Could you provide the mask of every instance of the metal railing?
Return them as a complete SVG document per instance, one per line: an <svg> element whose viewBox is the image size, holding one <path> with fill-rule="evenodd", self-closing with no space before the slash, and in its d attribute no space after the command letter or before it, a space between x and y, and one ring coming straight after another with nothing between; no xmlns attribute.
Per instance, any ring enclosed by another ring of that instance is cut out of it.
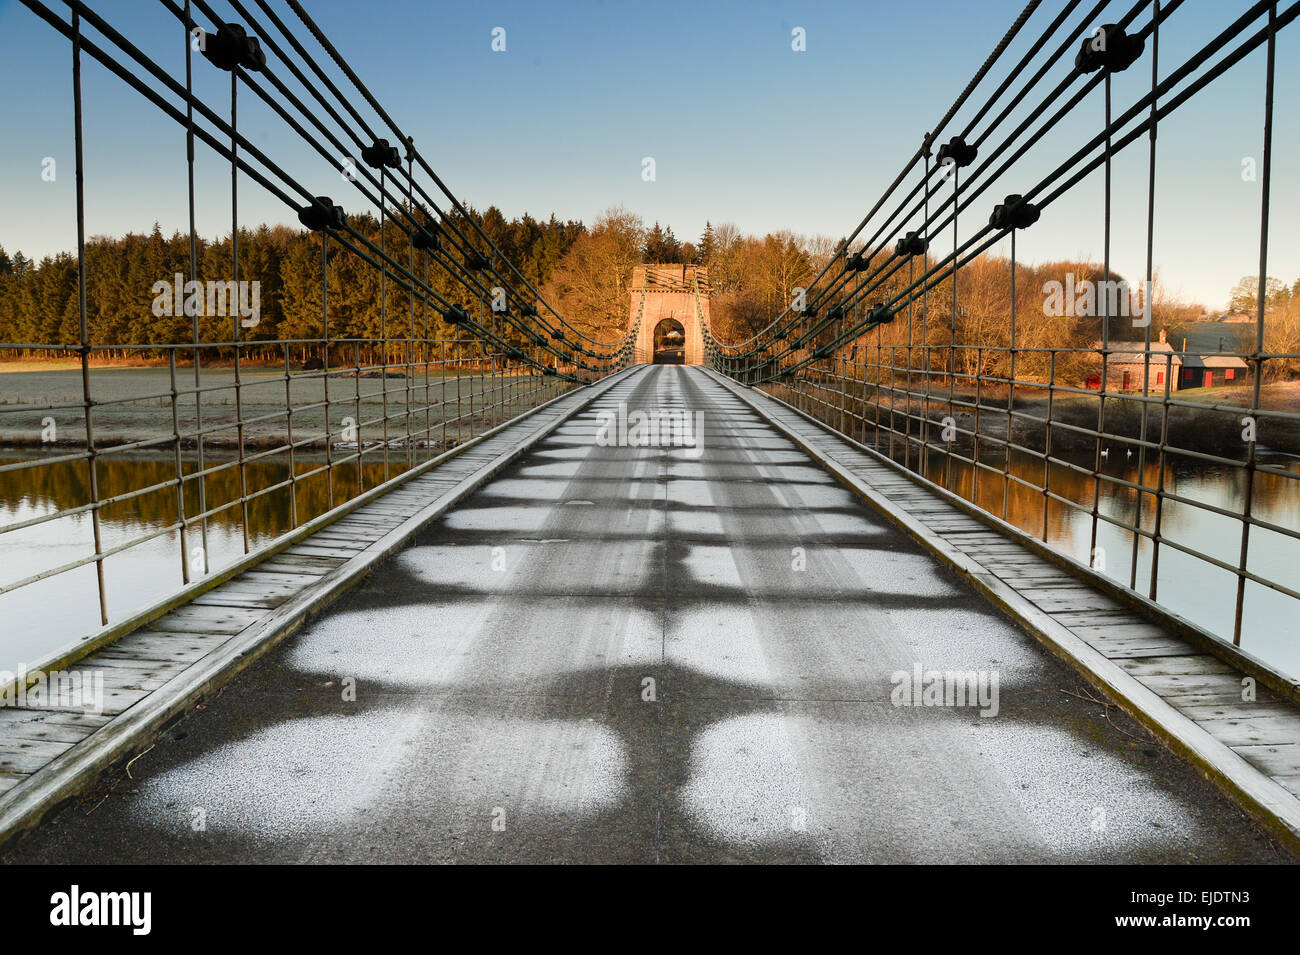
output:
<svg viewBox="0 0 1300 955"><path fill-rule="evenodd" d="M84 401L76 403L17 403L0 406L0 431L14 434L18 423L62 413L81 415L84 429L77 450L64 450L77 423L64 420L64 437L47 442L48 451L0 464L1 475L81 464L95 477L105 464L149 451L170 453L176 466L172 478L109 496L98 494L98 480L87 483L91 493L83 504L0 525L0 547L5 535L83 513L89 516L161 492L175 492L175 517L145 535L0 585L0 595L93 562L100 568L101 608L107 605L101 570L105 559L162 535L177 535L182 582L189 583L193 565L207 572L203 558L192 559L186 536L195 532L206 542L208 520L237 508L245 553L249 552L249 506L259 498L285 489L290 496L290 530L304 522L296 501L297 486L321 474L328 488L327 511L337 505L332 479L339 468L356 470L355 493L365 489L364 465L379 462L384 480L454 447L574 387L571 376L545 375L525 362L500 353L484 351L481 341L463 338L402 340L310 339L271 342L284 356L277 373L231 382L184 385L178 355L191 360L195 345L111 347L114 352L164 353L169 386L165 391L99 398L94 392L95 368L85 379ZM108 410L154 408L161 402L169 408L169 432L107 445L93 441L93 420ZM282 459L289 471L283 481L249 491L244 475L249 464ZM206 486L225 473L240 476L241 491L234 499L208 507ZM325 360L320 372L295 369L289 353L304 347L324 354L347 355L347 363ZM365 363L362 350L384 345L403 345L407 360ZM292 394L310 382L320 382L322 398L295 402ZM284 430L250 448L250 430L278 425ZM206 455L224 446L233 459L208 465ZM51 353L57 349L5 343L0 349ZM202 343L199 350L217 352L241 347L233 343ZM277 391L274 409L260 411L273 402L259 400L270 390ZM181 418L191 415L201 425L183 428ZM232 404L238 411L216 416L215 409ZM300 456L316 452L324 459L310 464ZM91 347L82 353L90 357L110 349ZM191 453L198 466L186 468Z"/></svg>
<svg viewBox="0 0 1300 955"><path fill-rule="evenodd" d="M1300 370L1300 353L1266 347L1266 329L1281 316L1266 300L1276 36L1300 14L1300 4L1254 3L1227 15L1217 6L1207 45L1163 74L1158 61L1160 27L1182 4L1142 0L1115 22L1097 27L1104 2L1071 24L1076 4L1068 2L958 133L932 153L947 122L976 108L971 96L1038 6L1028 8L908 165L791 307L744 340L720 342L707 329L709 361L722 373L763 390L1024 531L1097 572L1239 646L1253 618L1246 649L1267 656L1263 643L1300 608L1300 524L1300 406L1264 392L1265 377ZM1188 380L1184 356L1152 338L1157 124L1257 49L1264 54L1259 213L1258 293L1252 346L1214 354L1214 365L1234 365L1235 393L1183 394L1206 380ZM1113 289L1111 255L1112 157L1144 138L1148 141L1145 284L1118 309L1106 299L1081 328L1022 342L1031 321L1048 320L1025 293L1026 274L1042 276L1017 263L1016 238L1095 171L1102 173L1103 262L1094 277ZM1021 161L1055 128L1087 129L1087 92L1104 94L1103 127L1042 181L1016 183ZM998 290L972 303L963 280L1001 242L1009 243ZM1021 186L963 238L957 221L989 187L1004 180ZM1136 63L1150 68L1150 86L1119 114L1112 106L1112 77ZM1005 107L979 136L972 132L1010 91ZM1228 490L1216 496L1194 485L1207 474ZM1004 139L998 128L1018 111L1029 113ZM1170 561L1196 584L1171 587ZM1031 99L1055 68L1063 75L1038 101ZM951 254L930 248L950 234ZM1121 562L1104 560L1117 547L1126 552ZM1119 341L1130 320L1138 337Z"/></svg>
<svg viewBox="0 0 1300 955"><path fill-rule="evenodd" d="M644 318L646 302L646 292L643 287L635 316L630 326L627 339L633 343L632 362L640 364L649 363L653 356L648 356L643 353L644 349L639 348L636 343L639 342L641 328Z"/></svg>
<svg viewBox="0 0 1300 955"><path fill-rule="evenodd" d="M184 75L171 75L85 3L65 0L66 18L38 0L23 0L24 6L70 40L76 159L78 341L0 343L0 352L14 359L74 359L77 379L43 385L55 393L6 395L0 407L0 431L13 446L0 461L0 483L8 492L0 521L0 547L23 557L0 581L0 616L16 622L40 604L11 602L36 589L47 603L87 584L78 572L93 567L98 624L105 628L143 608L138 593L114 601L115 586L143 572L131 555L174 548L175 561L149 593L178 591L358 496L568 391L627 366L635 336L604 343L581 333L552 309L453 196L296 2L287 2L305 29L290 29L267 1L257 0L264 22L237 0L229 4L243 25L230 23L206 2L159 2L160 16L175 20L176 44L185 43ZM188 340L146 344L96 343L87 317L97 291L87 284L81 65L90 56L179 125L177 161L188 163L190 280L198 279L194 155L197 142L231 162L231 254L229 282L240 282L238 182L246 177L284 201L320 243L319 335L303 338L250 340L235 315L228 341L207 341L196 309ZM311 146L338 171L338 156L361 151L350 182L379 214L378 241L329 198L313 195L237 130L236 92L245 86L274 109L294 138ZM343 254L378 275L379 335L341 337L331 330L331 254ZM309 33L405 147L405 173L397 153L306 51ZM232 78L228 120L194 93L193 72L200 67L227 70ZM84 521L89 532L67 559L42 560L43 547L79 539ZM292 75L321 108L309 107L283 83ZM222 549L209 543L214 526L238 544ZM125 356L134 369L127 375L105 367Z"/></svg>

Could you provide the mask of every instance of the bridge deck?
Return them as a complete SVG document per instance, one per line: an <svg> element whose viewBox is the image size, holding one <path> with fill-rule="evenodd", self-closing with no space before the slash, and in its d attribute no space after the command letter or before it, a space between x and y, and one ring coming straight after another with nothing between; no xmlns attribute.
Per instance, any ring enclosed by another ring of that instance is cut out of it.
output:
<svg viewBox="0 0 1300 955"><path fill-rule="evenodd" d="M1284 837L1300 831L1300 697L1295 682L1270 673L1277 692L1253 680L1248 699L1243 699L1244 676L1260 674L1260 667L1211 640L1195 640L1180 628L1158 623L1012 538L989 517L860 448L769 396L744 389L745 398L769 421L907 531L990 600L1038 634L1056 651L1105 687L1162 738L1240 798L1256 805L1263 816L1279 819ZM735 384L723 380L724 387L737 392Z"/></svg>
<svg viewBox="0 0 1300 955"><path fill-rule="evenodd" d="M268 610L304 576L331 573L436 516L405 550L160 738L110 789L30 836L8 855L11 861L457 860L590 861L797 860L876 861L1280 861L1286 853L1214 787L1117 709L1091 703L1077 673L981 598L980 590L1069 649L1075 667L1090 650L1093 678L1130 702L1140 680L1154 709L1175 697L1190 727L1244 763L1253 757L1263 781L1285 795L1292 765L1268 732L1296 735L1290 702L1264 694L1249 720L1226 708L1227 667L1121 618L1102 596L772 401L723 383L701 369L661 367L633 372L562 401L592 403L451 509L434 505L461 476L440 467L255 573L178 614L177 623L128 638L86 662L124 670L106 726L47 719L13 770L40 771L0 800L0 811L40 777L140 711L206 660L207 644L265 641ZM596 412L629 408L676 408L704 414L704 450L599 446ZM985 718L975 706L893 706L895 674L921 670L998 672L998 714ZM836 480L799 445L808 445L865 497L883 491L918 524L907 533ZM495 472L522 440L516 433L462 463ZM941 533L954 573L926 551ZM0 759L20 750L7 730Z"/></svg>
<svg viewBox="0 0 1300 955"><path fill-rule="evenodd" d="M355 508L302 541L290 544L148 625L80 657L62 672L103 678L103 705L95 712L75 712L38 699L0 708L0 846L39 822L58 803L94 787L101 774L137 754L160 731L358 581L438 515L509 462L534 441L613 383L612 379L581 392L567 394L518 421L450 453L432 468L404 476L393 490Z"/></svg>

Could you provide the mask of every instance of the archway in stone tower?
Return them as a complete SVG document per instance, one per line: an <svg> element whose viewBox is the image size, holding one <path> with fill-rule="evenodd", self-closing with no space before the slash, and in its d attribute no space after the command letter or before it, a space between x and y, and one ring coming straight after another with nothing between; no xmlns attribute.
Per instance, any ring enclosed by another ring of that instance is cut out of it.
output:
<svg viewBox="0 0 1300 955"><path fill-rule="evenodd" d="M654 347L653 364L684 364L685 332L683 325L675 319L667 318L659 322L654 329Z"/></svg>

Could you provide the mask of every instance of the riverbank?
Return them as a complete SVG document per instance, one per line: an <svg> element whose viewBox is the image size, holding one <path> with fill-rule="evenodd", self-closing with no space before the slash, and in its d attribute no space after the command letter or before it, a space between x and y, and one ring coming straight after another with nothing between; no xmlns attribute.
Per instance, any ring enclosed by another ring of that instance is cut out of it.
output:
<svg viewBox="0 0 1300 955"><path fill-rule="evenodd" d="M1242 460L1246 453L1244 411L1253 399L1250 388L1218 388L1178 391L1177 400L1195 402L1197 406L1169 406L1166 443L1176 448ZM1143 411L1146 407L1145 435L1148 442L1159 442L1164 424L1164 406L1119 394L1106 394L1103 430L1114 437L1103 439L1102 448L1110 453L1123 453L1131 449L1135 454L1143 432ZM1098 425L1098 397L1072 394L1055 396L1051 408L1052 429L1051 440L1053 452L1072 453L1096 450L1096 437L1072 429L1095 432ZM1045 451L1048 398L1017 396L1010 416L1012 441L1036 452ZM1255 422L1258 448L1300 457L1300 422L1264 416ZM978 434L999 440L1006 439L1008 423L1005 395L984 389L979 399ZM1265 410L1300 414L1300 382L1277 382L1262 387L1261 404ZM961 403L975 404L975 395L958 393L951 414L959 432L955 445L960 448L971 448L977 420L976 412L961 407ZM931 396L925 411L932 436L942 431L949 409L947 392ZM895 413L907 411L906 398L892 403ZM920 400L914 399L910 413L921 416ZM918 437L923 423L918 419L910 425ZM886 415L891 405L884 395L880 406ZM895 425L901 431L905 423L896 413Z"/></svg>
<svg viewBox="0 0 1300 955"><path fill-rule="evenodd" d="M293 440L323 450L327 439L326 390L328 386L328 437L336 444L406 443L408 433L420 446L451 447L474 426L475 433L514 417L537 403L536 391L544 380L536 376L481 374L443 377L432 370L426 379L422 367L409 377L399 372L331 372L328 381L317 373L284 376L282 369L241 369L240 404L236 406L233 369L203 368L200 394L196 399L192 369L177 377L177 387L191 391L179 395L174 423L169 368L97 367L91 377L92 419L96 443L100 448L143 441L171 441L177 428L182 435L194 435L202 421L205 448L237 448L240 443L237 412L242 412L244 448L267 449L286 445L291 429ZM28 367L0 375L0 448L83 448L86 434L80 369L23 363ZM545 387L557 394L567 386L547 378ZM192 448L198 443L193 437L184 437L181 448ZM293 405L292 417L286 411L286 398Z"/></svg>

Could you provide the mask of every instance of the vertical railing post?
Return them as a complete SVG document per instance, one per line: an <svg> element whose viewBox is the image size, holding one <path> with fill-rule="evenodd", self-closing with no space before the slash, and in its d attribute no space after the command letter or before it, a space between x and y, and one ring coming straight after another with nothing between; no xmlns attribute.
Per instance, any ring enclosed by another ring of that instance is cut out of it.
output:
<svg viewBox="0 0 1300 955"><path fill-rule="evenodd" d="M405 352L405 400L407 465L408 469L414 466L417 458L413 444L412 405L414 394L414 380L416 347L415 310L416 289L415 284L415 272L414 241L408 235L408 271L411 277L408 296L409 312L408 334ZM408 138L407 145L408 178L407 187L407 213L408 221L414 222L413 185L413 146Z"/></svg>
<svg viewBox="0 0 1300 955"><path fill-rule="evenodd" d="M881 323L877 323L876 328L877 335L876 340L874 371L874 405L875 413L874 418L872 447L875 451L880 451L881 405L881 388L883 379L882 354L883 340Z"/></svg>
<svg viewBox="0 0 1300 955"><path fill-rule="evenodd" d="M929 413L930 356L928 341L928 280L922 288L921 319L921 353L922 367L921 428L920 473L928 479L929 445L930 422ZM923 196L923 216L922 235L925 240L924 250L921 254L923 275L928 274L929 216L929 201L931 189L930 178L930 143L927 135L924 164L925 184Z"/></svg>
<svg viewBox="0 0 1300 955"><path fill-rule="evenodd" d="M894 447L896 431L895 418L895 410L897 402L897 360L898 346L892 344L889 349L890 353L889 364L889 423L887 428L889 437L889 457L893 461L895 451Z"/></svg>
<svg viewBox="0 0 1300 955"><path fill-rule="evenodd" d="M1155 496L1155 512L1153 522L1152 551L1148 597L1154 602L1157 598L1158 589L1159 555L1165 494L1165 481L1167 469L1167 452L1170 400L1172 389L1172 353L1165 356L1166 365L1165 384L1162 400L1161 429L1158 451L1158 462L1157 485Z"/></svg>
<svg viewBox="0 0 1300 955"><path fill-rule="evenodd" d="M903 416L904 436L903 434L904 468L910 467L910 453L912 418L912 390L913 344L914 339L913 322L914 299L909 290L907 307L907 337L905 353L906 359L904 392L905 396L905 410ZM908 284L910 290L914 280L914 257L908 257Z"/></svg>
<svg viewBox="0 0 1300 955"><path fill-rule="evenodd" d="M102 625L107 625L108 620L102 549L97 457L93 426L92 399L89 362L91 350L88 322L86 281L83 121L81 81L81 31L79 14L74 10L71 21L72 29L75 172L77 235L77 268L80 362L87 462L88 467L90 507L100 618Z"/></svg>
<svg viewBox="0 0 1300 955"><path fill-rule="evenodd" d="M958 344L958 256L959 248L958 225L960 167L954 162L951 166L954 184L952 217L953 223L953 266L951 272L951 336L950 340L948 413L954 427L954 441L955 437L955 390L957 378ZM945 469L944 486L951 490L951 475L953 451L953 442L949 442L945 459Z"/></svg>
<svg viewBox="0 0 1300 955"><path fill-rule="evenodd" d="M386 243L386 166L382 163L379 168L380 182L379 198L380 216L380 277L381 301L379 334L381 354L381 365L380 369L383 458L383 472L385 481L389 480L389 444L388 380L387 376L388 366L386 323L386 286L387 266Z"/></svg>
<svg viewBox="0 0 1300 955"><path fill-rule="evenodd" d="M1093 567L1096 561L1102 478L1102 436L1105 430L1105 412L1109 370L1110 316L1108 307L1110 283L1110 247L1112 176L1111 135L1111 74L1107 68L1104 80L1105 112L1103 277L1105 294L1098 296L1102 335L1101 374L1099 387L1094 461L1093 488L1088 555L1088 566Z"/></svg>
<svg viewBox="0 0 1300 955"><path fill-rule="evenodd" d="M976 346L977 362L975 372L975 406L973 434L972 473L972 501L976 506L980 506L978 491L980 472L980 451L982 396L982 385L984 377L984 365L983 346Z"/></svg>
<svg viewBox="0 0 1300 955"><path fill-rule="evenodd" d="M1276 42L1276 0L1269 5L1262 163L1261 168L1261 210L1258 271L1256 340L1251 362L1253 376L1251 413L1256 415L1261 405L1261 392L1264 367L1265 328L1267 297L1268 234L1270 218L1271 156ZM1233 636L1234 645L1240 645L1255 481L1257 452L1257 427L1250 429L1245 466L1245 485L1242 509L1242 522L1235 602Z"/></svg>
<svg viewBox="0 0 1300 955"><path fill-rule="evenodd" d="M170 403L172 426L172 437L176 498L175 504L182 576L183 584L190 584L187 530L184 496L184 475L179 422L175 348L168 347L168 358Z"/></svg>
<svg viewBox="0 0 1300 955"><path fill-rule="evenodd" d="M463 343L459 332L460 326L454 326L457 330L454 341L455 347L456 369L456 442L457 446L463 443L462 434L462 381L464 365Z"/></svg>
<svg viewBox="0 0 1300 955"><path fill-rule="evenodd" d="M1043 508L1042 541L1047 542L1049 538L1050 490L1052 443L1052 427L1056 384L1057 350L1053 348L1049 354L1049 369L1047 415L1044 440L1043 483Z"/></svg>
<svg viewBox="0 0 1300 955"><path fill-rule="evenodd" d="M297 481L296 468L296 457L293 433L293 413L290 350L288 343L283 343L283 358L285 385L286 420L286 439L288 454L290 513L291 528L298 528L298 514L296 488Z"/></svg>
<svg viewBox="0 0 1300 955"><path fill-rule="evenodd" d="M1146 449L1148 434L1151 362L1151 325L1153 317L1152 299L1154 274L1153 249L1156 160L1158 60L1159 24L1161 17L1160 0L1154 0L1152 18L1151 100L1149 118L1149 131L1146 262L1145 283L1142 296L1144 324L1144 351L1142 400L1140 412L1139 441L1136 483L1138 487L1131 547L1129 588L1136 590L1139 554L1142 537L1140 533L1144 503Z"/></svg>
<svg viewBox="0 0 1300 955"><path fill-rule="evenodd" d="M839 431L845 434L849 415L848 409L849 393L849 375L848 354L844 343L840 342L835 348L839 358L840 374L840 406ZM843 334L845 314L842 313L836 329L836 340L839 341Z"/></svg>
<svg viewBox="0 0 1300 955"><path fill-rule="evenodd" d="M193 114L192 69L193 42L191 12L191 0L186 0L185 12L186 138L190 281L197 284L198 278L195 197L195 140ZM206 499L205 448L201 378L201 350L200 309L194 308L192 316L194 397L196 421L196 462L198 501L202 554L202 573L208 573L208 532Z"/></svg>
<svg viewBox="0 0 1300 955"><path fill-rule="evenodd" d="M1017 312L1016 289L1016 236L1017 230L1013 227L1010 232L1010 295L1011 299L1008 359L1006 423L1004 453L1002 519L1007 521L1009 514L1009 504L1011 481L1010 477L1013 436L1015 383L1016 379L1016 318Z"/></svg>
<svg viewBox="0 0 1300 955"><path fill-rule="evenodd" d="M465 341L469 355L469 375L467 436L466 440L472 440L475 435L475 391L478 386L476 379L482 377L482 364L476 352L475 341L471 338ZM481 311L481 301L479 305Z"/></svg>
<svg viewBox="0 0 1300 955"><path fill-rule="evenodd" d="M324 435L326 464L327 506L332 510L334 506L334 489L331 422L332 407L329 388L330 382L330 342L328 308L328 230L321 230L322 322L323 347L322 370L324 417Z"/></svg>
<svg viewBox="0 0 1300 955"><path fill-rule="evenodd" d="M427 457L434 457L431 446L432 438L430 378L430 364L432 360L432 342L431 338L428 293L427 291L421 295L424 326L422 348L423 355L425 428L423 432ZM423 278L426 291L429 286L429 254L427 250L423 254Z"/></svg>
<svg viewBox="0 0 1300 955"><path fill-rule="evenodd" d="M234 335L234 378L240 507L243 550L246 555L250 551L249 531L249 509L245 455L245 431L242 402L240 311L235 307L232 324ZM237 96L239 68L237 64L231 70L231 192L232 232L231 237L233 281L238 289L240 271L239 266L238 173Z"/></svg>
<svg viewBox="0 0 1300 955"><path fill-rule="evenodd" d="M356 463L357 491L358 495L365 490L364 477L363 444L362 431L361 377L362 359L362 339L357 339L354 344L354 404L356 451L355 457Z"/></svg>

